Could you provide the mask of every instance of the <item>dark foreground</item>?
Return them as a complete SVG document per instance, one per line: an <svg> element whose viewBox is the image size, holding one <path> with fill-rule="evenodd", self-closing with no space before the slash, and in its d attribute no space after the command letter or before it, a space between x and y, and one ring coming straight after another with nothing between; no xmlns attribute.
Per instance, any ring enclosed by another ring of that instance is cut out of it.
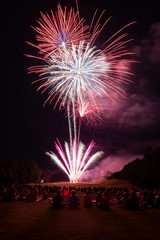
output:
<svg viewBox="0 0 160 240"><path fill-rule="evenodd" d="M0 226L6 228L6 233L0 235L0 239L7 240L13 239L18 240L29 240L33 239L38 240L58 239L63 240L63 239L70 240L70 239L77 240L101 240L105 239L114 240L136 240L140 239L149 240L160 239L160 210L156 209L143 209L132 211L123 210L115 205L111 204L111 209L107 211L102 211L94 206L90 209L83 208L82 202L83 194L79 193L81 204L80 208L76 210L71 210L67 207L60 210L51 209L49 200L36 201L30 202L23 201L3 202L0 203L0 216L4 216L0 220Z"/></svg>

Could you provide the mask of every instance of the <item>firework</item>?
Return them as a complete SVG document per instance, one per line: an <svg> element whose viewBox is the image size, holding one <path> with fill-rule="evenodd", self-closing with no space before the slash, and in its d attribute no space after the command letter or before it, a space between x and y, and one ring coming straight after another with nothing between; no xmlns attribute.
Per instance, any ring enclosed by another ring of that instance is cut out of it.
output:
<svg viewBox="0 0 160 240"><path fill-rule="evenodd" d="M108 98L112 100L118 99L122 96L125 95L125 91L123 89L123 84L131 81L127 77L130 73L128 68L123 63L123 67L116 61L111 61L107 55L103 54L101 51L96 49L95 47L91 48L89 44L84 45L84 42L80 42L78 47L73 44L69 49L64 46L58 49L57 53L50 54L47 60L47 64L42 66L34 66L29 68L30 73L33 72L40 74L41 79L36 81L43 81L43 83L38 87L37 91L47 92L50 94L44 103L44 106L47 102L52 103L55 97L57 98L55 106L59 103L59 108L63 107L70 108L74 104L78 112L81 108L84 117L84 105L86 110L86 103L89 103L90 106L94 106L94 108L98 110L98 102L105 98Z"/></svg>
<svg viewBox="0 0 160 240"><path fill-rule="evenodd" d="M37 21L38 25L37 27L32 28L36 31L36 35L37 45L27 42L29 44L37 48L39 51L40 56L46 59L50 54L54 53L58 49L64 46L68 47L67 48L71 46L71 44L77 45L80 41L88 38L89 36L88 26L84 24L85 19L80 19L79 16L79 11L75 12L73 8L70 8L69 12L65 6L64 11L59 3L57 7L57 12L55 12L51 11L50 15L47 13L45 14L41 12L41 18Z"/></svg>
<svg viewBox="0 0 160 240"><path fill-rule="evenodd" d="M70 182L77 182L80 177L87 168L103 155L103 151L99 151L90 156L90 154L94 146L94 142L92 141L89 145L87 149L86 148L84 144L80 142L77 147L77 143L74 141L73 140L72 151L70 151L69 143L65 142L65 151L63 151L63 149L59 141L57 139L57 143L55 143L55 146L63 162L63 164L59 158L52 152L47 152L46 154L50 156L53 161L58 165L69 178L70 180Z"/></svg>
<svg viewBox="0 0 160 240"><path fill-rule="evenodd" d="M121 63L122 59L120 58L132 54L123 48L126 42L120 41L125 35L117 38L114 43L110 43L108 47L106 47L102 50L97 49L95 46L91 47L98 33L94 30L92 34L91 42L86 43L86 41L81 41L75 45L73 43L68 47L67 43L55 49L57 51L51 51L46 60L45 56L41 58L46 61L46 65L35 66L28 68L29 73L38 73L40 78L33 83L42 82L42 84L38 87L37 91L48 92L48 96L44 103L44 106L47 102L51 103L56 96L56 101L55 106L60 102L59 108L63 107L70 108L74 105L76 113L80 112L79 109L83 110L87 103L99 111L98 103L107 98L114 101L119 99L125 95L125 91L123 89L123 85L130 82L129 76L131 75L130 68L128 67L132 60L127 60L126 64L124 64L125 60L123 60L123 67ZM56 47L53 44L52 48ZM83 111L83 117L84 115L85 111ZM96 35L93 37L93 33ZM91 113L91 108L89 112Z"/></svg>
<svg viewBox="0 0 160 240"><path fill-rule="evenodd" d="M80 141L80 133L81 119L86 117L92 121L99 118L104 108L104 102L109 102L116 101L125 96L124 85L130 82L129 76L131 75L129 65L133 61L128 58L132 53L127 50L125 45L133 39L126 40L127 34L125 33L121 34L122 30L129 26L131 23L122 28L104 42L101 49L98 49L95 44L100 34L110 18L109 18L101 25L101 18L104 13L103 11L96 22L97 11L95 12L90 27L84 24L84 19L80 19L79 11L75 12L72 7L68 12L65 6L64 11L59 4L55 13L51 11L51 15L41 13L41 18L38 22L39 26L34 28L36 32L37 44L28 43L38 49L39 56L34 57L45 61L45 65L33 66L29 68L29 73L34 73L39 74L39 79L33 83L42 83L36 91L47 92L48 96L44 103L44 106L47 102L51 103L55 100L54 108L59 104L59 110L63 108L67 111L69 131L70 143L65 143L65 152L59 141L54 144L62 160L62 162L53 152L47 153L51 158L67 175L71 181L77 181L86 169L98 158L102 155L101 150L91 156L94 145L92 141L87 149ZM79 124L78 129L76 124ZM77 120L79 117L79 123Z"/></svg>
<svg viewBox="0 0 160 240"><path fill-rule="evenodd" d="M109 76L110 68L105 56L100 54L100 52L94 48L90 48L89 43L84 47L84 42L80 42L78 48L72 44L72 48L68 50L65 46L59 49L58 53L54 53L48 58L46 66L36 66L29 68L30 72L34 72L39 73L43 80L47 78L41 85L37 90L44 90L41 92L49 91L49 96L45 102L44 105L49 101L51 103L55 97L55 96L59 95L57 99L56 104L60 102L60 108L65 106L70 107L73 103L77 106L82 105L88 100L94 105L95 100L94 100L96 96L104 96L104 94L111 98L112 94L113 96L117 90L114 85L113 81L110 81Z"/></svg>

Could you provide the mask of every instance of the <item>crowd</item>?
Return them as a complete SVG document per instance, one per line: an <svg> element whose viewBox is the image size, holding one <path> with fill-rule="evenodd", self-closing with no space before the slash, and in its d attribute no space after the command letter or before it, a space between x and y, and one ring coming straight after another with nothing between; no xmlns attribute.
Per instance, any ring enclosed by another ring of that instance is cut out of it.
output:
<svg viewBox="0 0 160 240"><path fill-rule="evenodd" d="M77 209L82 205L87 208L91 208L95 205L99 209L109 210L111 205L115 205L123 209L132 210L142 208L155 208L160 209L160 189L158 188L154 189L154 190L135 187L131 188L119 187L110 187L106 188L101 186L97 187L80 188L70 187L51 186L33 185L35 186L27 185L6 185L0 184L0 201L11 201L15 200L20 201L32 201L49 199L52 208L58 209L68 207L71 209ZM81 199L80 203L79 195Z"/></svg>

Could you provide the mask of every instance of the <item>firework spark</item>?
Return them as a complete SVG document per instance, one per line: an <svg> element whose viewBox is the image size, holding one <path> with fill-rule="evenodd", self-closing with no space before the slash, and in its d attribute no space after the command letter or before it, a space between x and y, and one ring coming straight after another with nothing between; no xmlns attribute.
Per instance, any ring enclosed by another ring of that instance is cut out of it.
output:
<svg viewBox="0 0 160 240"><path fill-rule="evenodd" d="M70 108L74 104L78 111L83 109L87 102L91 106L92 106L99 111L97 102L104 100L105 97L111 100L116 100L125 95L125 91L123 89L123 84L127 84L130 80L126 77L130 74L128 67L123 64L123 69L117 62L109 61L106 55L101 53L101 51L96 49L95 47L91 48L89 44L85 45L84 42L80 42L77 48L73 43L71 49L66 48L66 46L62 46L57 53L51 54L47 60L47 65L43 66L34 66L29 68L30 73L33 72L40 74L41 79L34 82L40 81L44 82L38 87L37 91L41 90L42 93L47 92L50 94L44 103L44 106L47 102L52 103L52 102L56 96L57 100L55 106L60 102L59 108L63 107ZM85 112L87 111L83 111L83 117Z"/></svg>
<svg viewBox="0 0 160 240"><path fill-rule="evenodd" d="M125 40L127 33L122 34L117 37L118 34L132 23L126 25L105 41L102 49L97 49L94 44L104 27L110 19L109 17L101 27L100 21L104 12L99 17L96 23L94 24L97 12L97 10L94 15L90 27L84 25L84 19L80 19L78 10L75 14L73 7L68 12L65 6L64 12L59 3L56 14L51 11L51 17L47 14L41 14L42 18L38 22L40 26L34 28L37 34L37 45L28 43L39 49L40 57L35 57L45 61L46 65L33 66L28 69L29 73L38 73L40 78L33 83L42 82L36 91L48 92L48 96L44 103L44 106L47 102L52 103L55 97L57 98L55 106L60 102L60 110L62 106L69 108L74 105L77 117L80 109L89 102L89 105L98 110L97 112L100 113L97 101L101 102L107 98L115 101L119 100L126 95L122 85L129 83L131 72L127 65L133 61L127 58L127 64L122 67L120 63L124 58L130 56L132 53L125 48L126 43L127 43L133 39ZM85 112L87 111L83 111L83 117ZM33 57L31 55L26 56ZM89 112L91 113L91 108Z"/></svg>
<svg viewBox="0 0 160 240"><path fill-rule="evenodd" d="M69 145L66 141L65 144L65 151L63 151L63 149L59 141L57 139L57 143L55 143L55 146L60 156L63 161L63 164L59 158L52 152L47 152L46 154L50 156L51 158L63 171L69 178L71 183L72 182L77 182L80 177L87 168L91 166L91 164L92 164L103 155L103 151L99 151L90 156L90 154L94 146L94 142L92 141L89 145L87 149L86 148L84 144L80 142L77 147L77 143L74 141L73 140L72 151L70 151Z"/></svg>
<svg viewBox="0 0 160 240"><path fill-rule="evenodd" d="M64 11L59 3L57 7L57 12L54 13L52 10L50 15L47 13L45 14L41 12L41 17L37 22L39 26L33 28L36 32L37 45L31 44L33 43L27 42L27 43L37 48L39 51L40 56L43 56L45 59L51 54L58 50L57 49L62 47L65 45L68 49L72 44L77 45L81 41L88 38L89 36L88 26L84 24L85 20L79 18L79 11L75 12L73 8L70 8L69 12L65 6Z"/></svg>
<svg viewBox="0 0 160 240"><path fill-rule="evenodd" d="M42 68L42 66L36 66L29 68L30 72L34 72L39 73L43 80L48 76L47 81L44 81L41 86L37 90L43 89L42 93L49 90L49 96L45 102L44 105L49 101L51 103L55 97L59 94L56 105L60 102L60 108L66 106L68 107L74 103L77 106L82 105L88 99L94 106L95 100L95 96L102 96L106 95L111 98L118 90L114 85L114 82L109 79L110 68L105 56L100 53L99 51L94 48L90 48L88 43L85 47L84 42L80 42L78 48L72 44L72 48L68 50L66 47L60 48L57 54L50 55L49 59L47 60L48 64Z"/></svg>
<svg viewBox="0 0 160 240"><path fill-rule="evenodd" d="M84 24L84 19L80 19L79 10L76 13L72 7L68 12L65 6L64 11L59 4L55 13L51 11L51 15L41 13L41 18L38 22L39 26L34 28L36 32L37 44L28 43L38 49L39 56L34 57L45 61L45 65L33 66L28 69L30 73L34 73L39 74L39 79L33 83L41 82L41 84L36 91L47 92L48 96L44 103L44 106L47 102L51 103L56 99L54 107L59 105L59 109L63 108L67 110L70 141L70 144L65 143L65 152L58 140L55 146L63 162L52 152L47 153L56 164L66 173L70 180L75 182L94 161L102 155L100 151L90 156L91 151L95 145L92 141L89 146L85 151L85 146L80 141L80 133L81 119L85 117L94 121L98 115L100 119L100 113L104 110L102 106L105 106L104 102L116 101L125 96L124 85L129 83L131 73L128 65L133 61L128 58L132 53L126 49L125 45L133 39L126 40L127 34L125 33L121 34L122 30L129 26L131 23L122 28L104 42L101 49L98 49L95 44L100 34L110 18L109 18L101 25L101 19L104 12L99 16L97 21L95 22L97 11L95 11L90 27ZM77 134L77 118L79 118L79 125ZM35 56L28 55L30 58Z"/></svg>

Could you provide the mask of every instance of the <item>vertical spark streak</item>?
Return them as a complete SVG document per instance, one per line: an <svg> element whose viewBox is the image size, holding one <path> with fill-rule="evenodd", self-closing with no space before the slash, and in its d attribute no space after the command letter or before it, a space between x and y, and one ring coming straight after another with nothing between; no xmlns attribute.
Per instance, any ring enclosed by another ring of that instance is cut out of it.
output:
<svg viewBox="0 0 160 240"><path fill-rule="evenodd" d="M78 140L77 141L79 146L80 137L80 133L81 123L81 117L79 117L79 121L78 134Z"/></svg>
<svg viewBox="0 0 160 240"><path fill-rule="evenodd" d="M69 108L68 106L68 125L69 129L70 143L70 153L72 149L72 134L71 125L71 121Z"/></svg>
<svg viewBox="0 0 160 240"><path fill-rule="evenodd" d="M70 156L71 152L71 149L70 151L69 146L67 142L65 142L65 148L67 157L70 167L70 172L74 171L73 170L71 158L71 154Z"/></svg>
<svg viewBox="0 0 160 240"><path fill-rule="evenodd" d="M76 160L77 154L76 153L77 145L76 147L76 142L74 139L73 144L73 150L72 154L73 168L73 173L75 177L76 169Z"/></svg>
<svg viewBox="0 0 160 240"><path fill-rule="evenodd" d="M78 154L76 166L76 173L77 175L78 171L80 165L80 162L82 158L85 146L83 146L85 145L80 142L78 145Z"/></svg>
<svg viewBox="0 0 160 240"><path fill-rule="evenodd" d="M76 119L75 108L75 104L73 99L72 103L73 109L73 114L74 128L74 136L75 142L77 142L77 138L76 129Z"/></svg>

